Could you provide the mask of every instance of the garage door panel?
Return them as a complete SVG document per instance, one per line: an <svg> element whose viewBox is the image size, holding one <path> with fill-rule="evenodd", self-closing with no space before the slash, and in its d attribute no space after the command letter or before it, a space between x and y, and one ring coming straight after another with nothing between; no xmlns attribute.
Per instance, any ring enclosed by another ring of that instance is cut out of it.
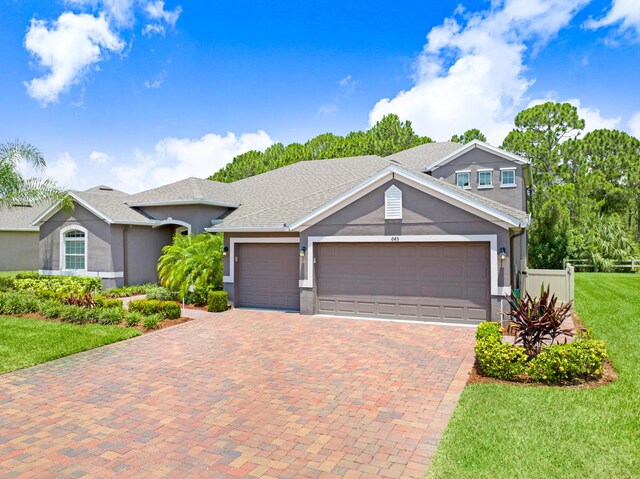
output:
<svg viewBox="0 0 640 479"><path fill-rule="evenodd" d="M341 314L427 320L479 321L490 318L489 301L490 297L489 280L490 276L488 244L475 244L455 243L449 244L429 243L351 244L320 244L317 251L316 279L317 289L317 311L326 314Z"/></svg>
<svg viewBox="0 0 640 479"><path fill-rule="evenodd" d="M298 270L299 264L298 246L294 243L276 244L242 244L237 246L236 281L236 307L248 307L299 310L300 295L298 282L299 278Z"/></svg>

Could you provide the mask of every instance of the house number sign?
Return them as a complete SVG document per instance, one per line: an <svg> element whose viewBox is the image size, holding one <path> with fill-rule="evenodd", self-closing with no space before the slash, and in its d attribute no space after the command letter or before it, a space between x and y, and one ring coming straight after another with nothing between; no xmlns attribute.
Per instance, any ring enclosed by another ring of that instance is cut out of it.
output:
<svg viewBox="0 0 640 479"><path fill-rule="evenodd" d="M392 236L391 238L391 242L398 242L400 241L400 237L396 236Z"/></svg>

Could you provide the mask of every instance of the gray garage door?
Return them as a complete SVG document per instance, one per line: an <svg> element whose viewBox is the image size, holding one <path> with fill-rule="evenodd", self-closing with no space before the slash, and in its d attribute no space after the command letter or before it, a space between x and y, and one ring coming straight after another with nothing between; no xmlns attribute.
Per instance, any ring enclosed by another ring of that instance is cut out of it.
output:
<svg viewBox="0 0 640 479"><path fill-rule="evenodd" d="M490 281L489 248L487 243L404 243L366 244L320 244L318 250L316 264L317 298L317 313L430 321L476 322L490 318Z"/></svg>
<svg viewBox="0 0 640 479"><path fill-rule="evenodd" d="M300 293L299 286L299 253L297 244L242 244L237 246L236 254L238 261L235 267L236 280L236 295L235 306L240 307L248 307L293 310L299 310Z"/></svg>

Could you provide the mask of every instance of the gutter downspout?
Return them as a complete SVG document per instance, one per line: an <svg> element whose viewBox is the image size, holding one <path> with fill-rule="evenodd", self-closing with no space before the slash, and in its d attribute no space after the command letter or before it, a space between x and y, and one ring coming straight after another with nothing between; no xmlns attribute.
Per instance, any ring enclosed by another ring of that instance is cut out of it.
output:
<svg viewBox="0 0 640 479"><path fill-rule="evenodd" d="M522 227L519 232L513 235L510 235L510 249L511 255L510 255L512 263L512 272L516 280L511 282L514 283L518 290L520 290L520 278L518 272L518 266L513 260L513 244L514 244L513 240L521 236L525 233L526 229ZM522 248L520 254L521 259L528 259L526 258L522 258Z"/></svg>
<svg viewBox="0 0 640 479"><path fill-rule="evenodd" d="M125 287L128 285L128 230L131 226L125 226L123 230L123 269L124 277L123 279Z"/></svg>

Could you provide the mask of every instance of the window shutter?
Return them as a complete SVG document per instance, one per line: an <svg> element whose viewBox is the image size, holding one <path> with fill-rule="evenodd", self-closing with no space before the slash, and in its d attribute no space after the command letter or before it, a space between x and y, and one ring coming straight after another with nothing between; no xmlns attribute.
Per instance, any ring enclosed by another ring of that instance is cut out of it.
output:
<svg viewBox="0 0 640 479"><path fill-rule="evenodd" d="M385 219L402 219L402 192L399 188L393 185L385 191Z"/></svg>

